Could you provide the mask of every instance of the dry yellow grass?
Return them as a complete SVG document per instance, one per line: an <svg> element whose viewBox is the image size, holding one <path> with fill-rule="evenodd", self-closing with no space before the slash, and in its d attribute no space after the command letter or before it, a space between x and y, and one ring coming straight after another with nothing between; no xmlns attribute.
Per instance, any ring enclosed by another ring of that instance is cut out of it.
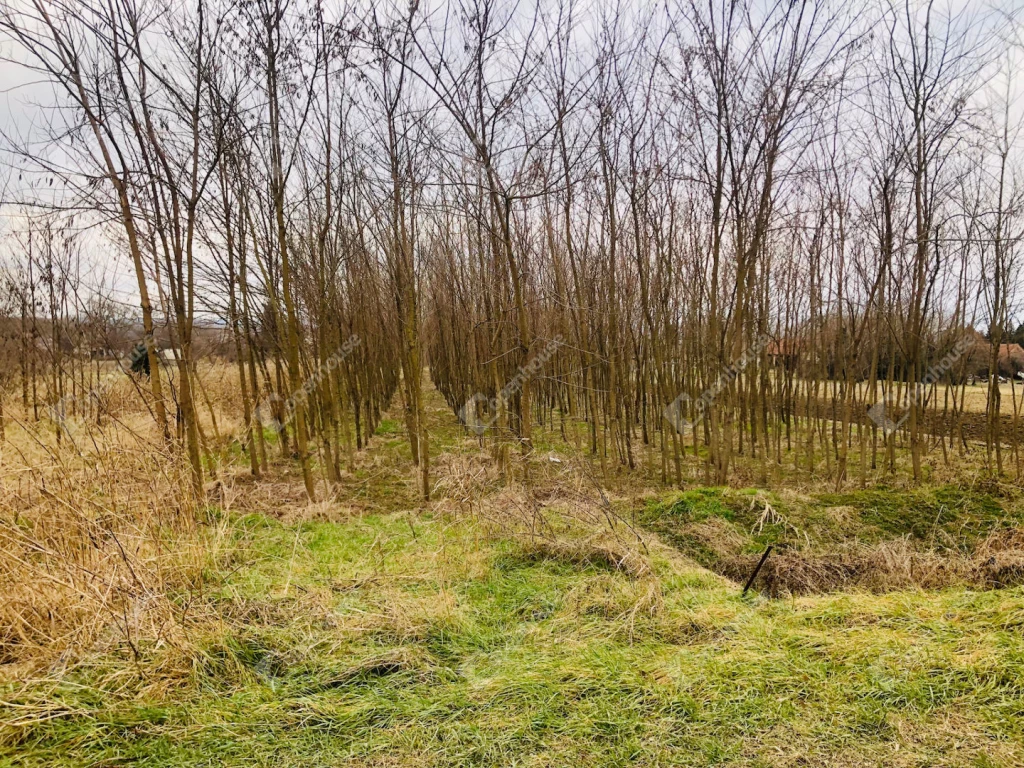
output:
<svg viewBox="0 0 1024 768"><path fill-rule="evenodd" d="M1024 383L1008 381L999 385L1000 393L1000 411L1005 416L1012 416L1016 413L1020 414L1024 408ZM987 384L981 384L966 385L963 390L964 404L964 411L971 413L985 413L987 407L988 389ZM868 382L861 382L856 385L858 397L863 400L868 392ZM938 393L938 399L937 407L941 411L945 402L945 393L940 385ZM831 384L827 383L822 388L822 396L828 396ZM928 405L929 409L935 407L936 403L929 401ZM949 405L953 405L951 393ZM956 396L960 397L959 387Z"/></svg>
<svg viewBox="0 0 1024 768"><path fill-rule="evenodd" d="M65 667L86 654L113 650L137 659L147 647L183 644L182 624L186 619L189 592L201 592L203 570L216 562L221 531L205 519L205 501L194 498L189 487L187 466L173 446L163 446L149 417L135 408L116 409L121 399L131 403L123 381L103 392L110 410L100 422L69 418L60 429L49 419L33 422L23 413L8 413L7 435L0 447L0 589L6 598L0 605L0 669L7 679L56 665Z"/></svg>

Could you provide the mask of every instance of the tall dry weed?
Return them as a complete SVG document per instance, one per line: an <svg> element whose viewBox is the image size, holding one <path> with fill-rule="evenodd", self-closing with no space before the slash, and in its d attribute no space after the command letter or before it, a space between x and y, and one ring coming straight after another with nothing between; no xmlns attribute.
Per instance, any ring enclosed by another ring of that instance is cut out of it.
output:
<svg viewBox="0 0 1024 768"><path fill-rule="evenodd" d="M207 521L204 506L191 492L187 465L172 447L164 447L126 422L113 417L101 425L67 421L59 436L54 422L16 420L0 450L0 592L0 677L20 679L71 665L92 651L119 651L136 660L153 647L182 644L190 607L202 593L204 570L217 555L221 530Z"/></svg>

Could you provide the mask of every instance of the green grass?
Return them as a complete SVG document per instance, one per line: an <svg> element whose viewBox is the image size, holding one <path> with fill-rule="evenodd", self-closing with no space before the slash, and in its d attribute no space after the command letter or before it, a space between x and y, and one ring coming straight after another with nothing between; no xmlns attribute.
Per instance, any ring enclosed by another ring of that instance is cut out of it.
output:
<svg viewBox="0 0 1024 768"><path fill-rule="evenodd" d="M380 436L392 436L402 434L403 428L401 424L396 420L384 418L380 422L375 430L374 434Z"/></svg>
<svg viewBox="0 0 1024 768"><path fill-rule="evenodd" d="M861 537L868 533L878 537L907 535L920 540L933 540L938 533L950 538L971 541L983 535L1001 523L1019 524L1022 520L1021 512L982 492L966 490L958 486L940 486L936 487L900 491L881 489L854 491L843 493L821 494L816 497L824 506L851 506L858 514L862 524Z"/></svg>
<svg viewBox="0 0 1024 768"><path fill-rule="evenodd" d="M243 566L220 577L208 599L225 619L197 640L176 688L155 693L146 689L168 651L151 647L140 674L108 672L131 666L115 658L102 659L45 688L45 697L64 708L55 718L16 730L0 753L3 765L285 766L356 765L915 765L1012 766L1024 760L1024 594L1021 590L828 596L787 601L741 598L734 587L667 554L654 554L655 578L638 581L616 571L530 556L513 541L490 537L472 523L395 513L334 522L283 523L252 514L232 522L239 542L246 542ZM713 490L682 496L668 508L673 515L740 517L739 497ZM652 586L662 595L656 610L627 615Z"/></svg>

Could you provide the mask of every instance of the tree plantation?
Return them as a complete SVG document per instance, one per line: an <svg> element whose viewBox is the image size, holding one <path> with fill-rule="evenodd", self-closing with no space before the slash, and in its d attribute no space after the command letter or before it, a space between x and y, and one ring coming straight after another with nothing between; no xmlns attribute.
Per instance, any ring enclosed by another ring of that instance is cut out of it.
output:
<svg viewBox="0 0 1024 768"><path fill-rule="evenodd" d="M1020 765L1024 760L1021 621L1024 616L1024 285L1024 21L1015 2L772 0L358 2L351 0L0 0L0 74L9 111L0 128L0 574L0 764L560 765Z"/></svg>

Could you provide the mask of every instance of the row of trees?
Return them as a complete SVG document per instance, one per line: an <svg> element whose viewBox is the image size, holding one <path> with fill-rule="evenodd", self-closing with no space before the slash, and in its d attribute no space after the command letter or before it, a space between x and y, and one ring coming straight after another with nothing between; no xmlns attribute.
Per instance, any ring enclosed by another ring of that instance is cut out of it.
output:
<svg viewBox="0 0 1024 768"><path fill-rule="evenodd" d="M47 126L47 152L9 136L8 147L21 168L60 180L31 202L102 220L133 265L150 368L149 397L164 439L173 442L153 334L160 317L174 330L178 417L197 492L204 482L192 338L197 309L217 313L234 338L247 453L254 474L266 469L265 423L280 427L282 450L299 461L310 498L316 495L315 465L337 480L344 458L363 445L394 394L399 391L423 496L431 490L422 369L458 415L503 459L511 445L530 455L536 428L553 429L598 457L606 470L659 464L663 481L684 483L684 457L692 448L707 482L725 483L742 455L766 477L771 463L847 480L853 453L863 483L871 466L895 469L903 445L916 481L928 450L967 451L964 339L983 329L990 358L984 437L990 469L1002 473L1005 444L1019 467L1016 421L1006 437L998 376L1000 346L1016 313L1022 219L1014 72L1020 29L1009 12L951 16L931 2L882 4L863 11L832 0L671 2L652 9L476 0L367 9L328 8L315 0L44 2L0 2L0 27L23 62L59 93Z"/></svg>

